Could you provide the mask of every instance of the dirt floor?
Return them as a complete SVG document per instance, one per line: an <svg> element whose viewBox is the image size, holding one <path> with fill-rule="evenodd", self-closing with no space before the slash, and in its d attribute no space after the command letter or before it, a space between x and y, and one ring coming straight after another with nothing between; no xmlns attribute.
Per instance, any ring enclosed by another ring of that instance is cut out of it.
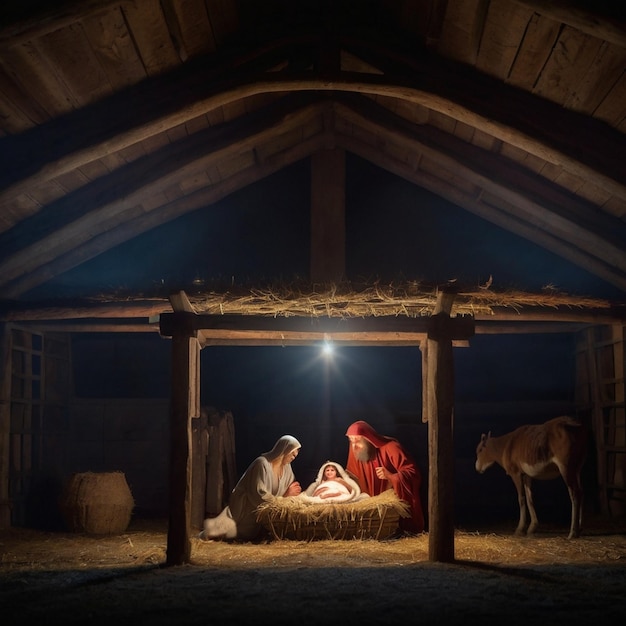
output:
<svg viewBox="0 0 626 626"><path fill-rule="evenodd" d="M149 625L230 623L295 624L471 624L543 624L592 625L596 622L622 621L626 614L626 533L623 526L605 524L586 531L580 539L569 541L563 528L545 531L530 538L513 537L509 530L456 531L454 564L433 563L428 560L428 535L384 541L274 541L258 544L234 544L193 539L191 565L164 568L167 538L165 522L134 520L124 534L112 536L94 536L72 533L45 532L16 528L0 531L0 619L5 626L43 621L60 624L103 625L118 622Z"/></svg>

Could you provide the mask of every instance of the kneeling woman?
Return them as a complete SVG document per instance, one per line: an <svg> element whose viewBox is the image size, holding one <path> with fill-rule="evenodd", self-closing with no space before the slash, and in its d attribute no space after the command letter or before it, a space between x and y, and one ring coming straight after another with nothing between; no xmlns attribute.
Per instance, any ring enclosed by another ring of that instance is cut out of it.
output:
<svg viewBox="0 0 626 626"><path fill-rule="evenodd" d="M234 488L230 496L228 505L216 518L209 518L204 521L204 529L199 535L201 539L235 539L245 541L252 541L259 538L263 528L256 520L256 509L263 502L278 496L295 496L301 493L301 486L296 480L290 463L297 457L301 445L296 438L285 434L276 443L271 451L263 453L252 462Z"/></svg>

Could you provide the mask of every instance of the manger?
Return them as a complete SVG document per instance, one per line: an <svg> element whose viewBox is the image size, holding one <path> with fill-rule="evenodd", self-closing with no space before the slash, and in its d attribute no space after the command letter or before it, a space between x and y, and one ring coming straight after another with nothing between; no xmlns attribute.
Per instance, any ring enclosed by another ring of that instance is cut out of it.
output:
<svg viewBox="0 0 626 626"><path fill-rule="evenodd" d="M409 506L390 489L379 495L357 501L325 504L309 502L296 496L275 499L259 506L257 519L275 539L309 540L347 539L384 539L394 534L397 530L400 517L410 517Z"/></svg>

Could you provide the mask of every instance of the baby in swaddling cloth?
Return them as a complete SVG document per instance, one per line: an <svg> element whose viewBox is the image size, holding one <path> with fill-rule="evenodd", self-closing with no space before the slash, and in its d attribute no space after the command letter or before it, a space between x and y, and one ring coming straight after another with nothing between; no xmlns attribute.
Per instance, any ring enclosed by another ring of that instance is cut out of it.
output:
<svg viewBox="0 0 626 626"><path fill-rule="evenodd" d="M367 494L362 494L357 482L352 478L349 475L339 463L328 461L321 466L316 479L299 497L309 502L322 503L328 503L351 502L367 497Z"/></svg>

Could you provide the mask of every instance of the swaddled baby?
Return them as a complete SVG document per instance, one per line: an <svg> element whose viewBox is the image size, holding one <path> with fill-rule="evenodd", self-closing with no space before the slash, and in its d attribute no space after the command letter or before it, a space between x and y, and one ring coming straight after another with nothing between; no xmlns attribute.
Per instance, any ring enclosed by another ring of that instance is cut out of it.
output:
<svg viewBox="0 0 626 626"><path fill-rule="evenodd" d="M321 466L316 479L299 497L309 502L322 503L328 503L351 502L362 499L369 496L366 494L362 494L357 482L348 474L340 464L331 461L327 461Z"/></svg>

